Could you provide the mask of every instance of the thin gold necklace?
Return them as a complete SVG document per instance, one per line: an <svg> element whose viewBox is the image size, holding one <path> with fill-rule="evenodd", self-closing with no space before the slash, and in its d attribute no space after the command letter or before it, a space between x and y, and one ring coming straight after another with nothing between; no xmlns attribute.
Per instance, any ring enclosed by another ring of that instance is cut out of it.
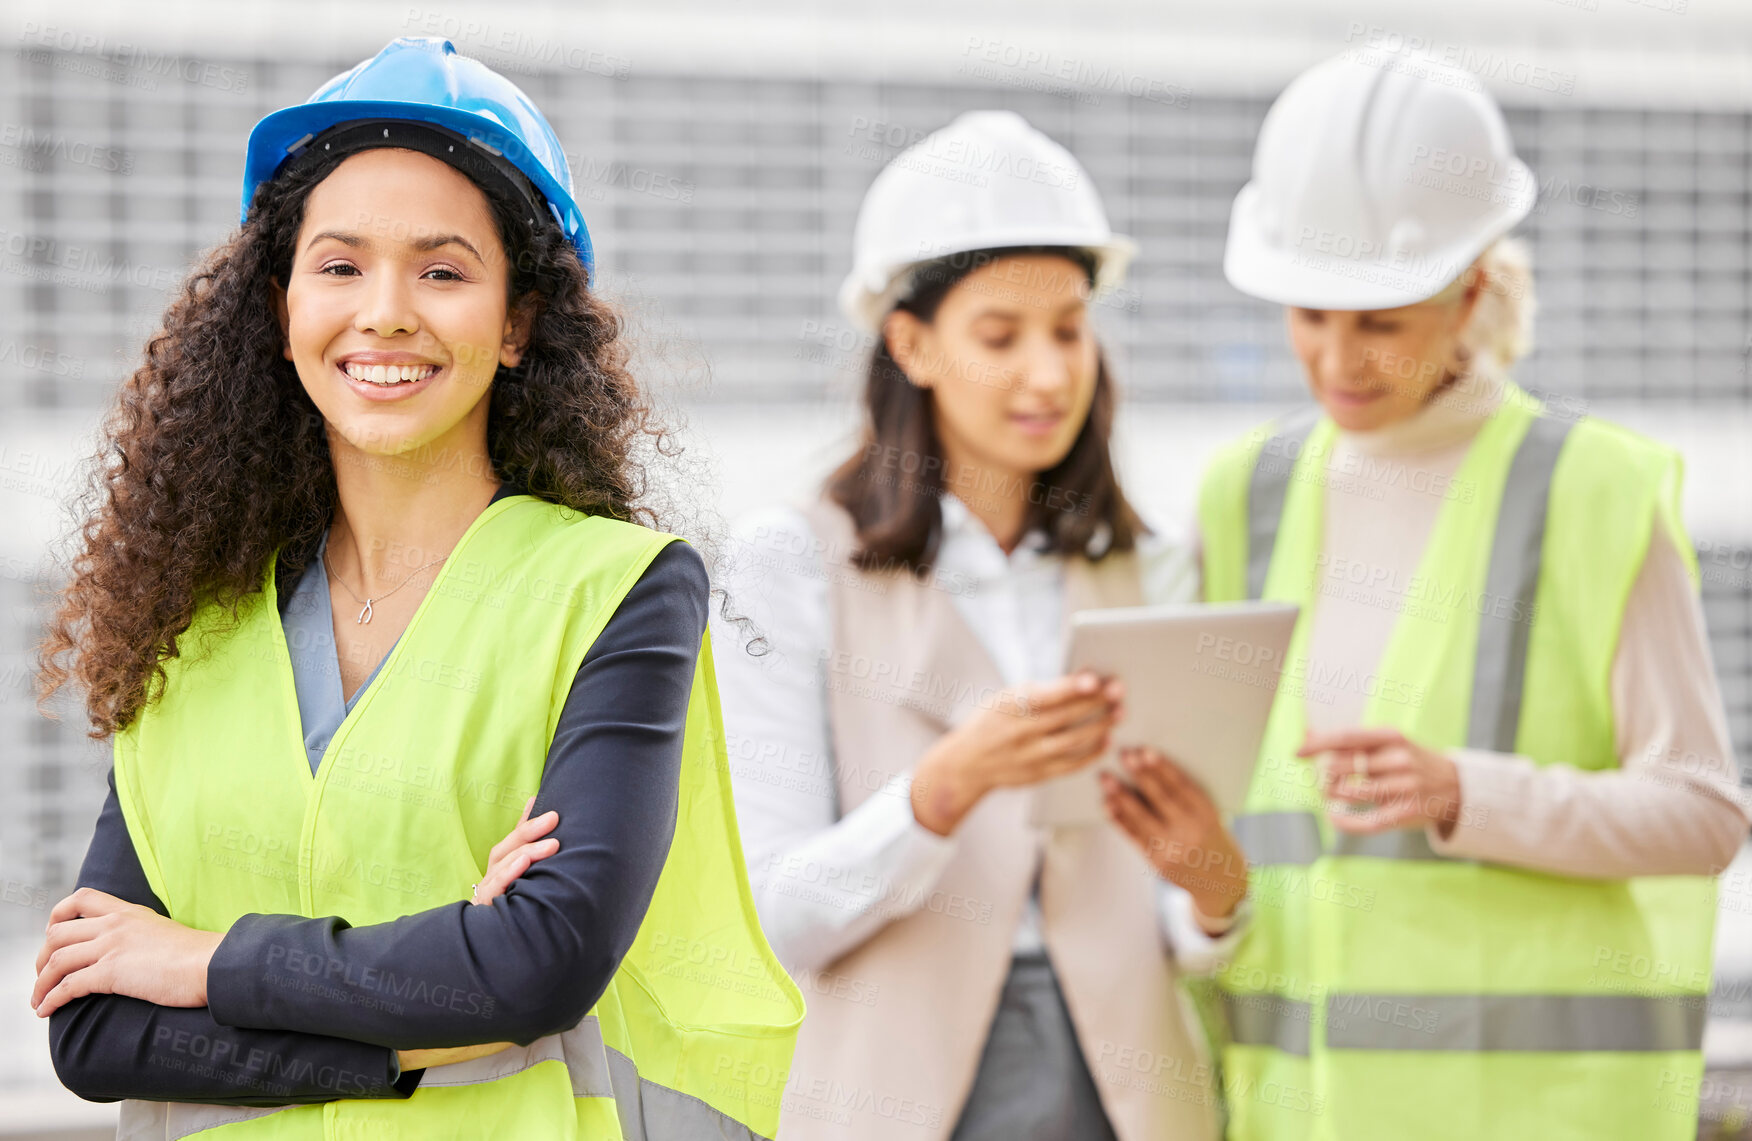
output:
<svg viewBox="0 0 1752 1141"><path fill-rule="evenodd" d="M356 624L367 624L372 620L374 602L388 597L407 584L415 575L447 559L447 555L428 563L412 572L388 592L373 598L361 599L332 568L327 559L327 549L325 544L322 560L325 569L353 597L354 601L363 603L363 607L356 619Z"/></svg>

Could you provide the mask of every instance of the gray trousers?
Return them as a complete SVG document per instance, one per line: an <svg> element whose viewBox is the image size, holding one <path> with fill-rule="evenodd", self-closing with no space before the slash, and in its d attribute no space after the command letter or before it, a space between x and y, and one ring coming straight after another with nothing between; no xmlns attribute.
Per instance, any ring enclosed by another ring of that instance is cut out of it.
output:
<svg viewBox="0 0 1752 1141"><path fill-rule="evenodd" d="M1041 954L1013 958L968 1101L953 1132L951 1141L1116 1141L1078 1044L1050 960Z"/></svg>

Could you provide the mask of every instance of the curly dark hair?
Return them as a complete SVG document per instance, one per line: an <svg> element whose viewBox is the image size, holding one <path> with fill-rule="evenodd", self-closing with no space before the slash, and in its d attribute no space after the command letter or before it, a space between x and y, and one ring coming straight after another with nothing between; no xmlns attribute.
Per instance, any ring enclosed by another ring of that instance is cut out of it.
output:
<svg viewBox="0 0 1752 1141"><path fill-rule="evenodd" d="M242 598L261 589L267 561L277 553L280 578L300 574L337 507L337 485L323 419L281 351L283 337L271 298L271 285L287 282L308 194L346 155L262 184L240 231L198 263L145 348L144 361L122 385L102 431L88 486L75 506L80 523L68 580L39 646L38 708L69 681L83 689L93 739L121 731L163 690L165 669L199 608L217 602L235 617ZM476 183L487 197L510 268L509 297L535 306L528 346L517 368L500 367L490 388L487 447L494 473L520 491L587 513L658 526L654 512L636 505L646 489L641 444L666 455L665 436L630 372L621 311L592 292L585 268L554 219L522 209L507 190Z"/></svg>

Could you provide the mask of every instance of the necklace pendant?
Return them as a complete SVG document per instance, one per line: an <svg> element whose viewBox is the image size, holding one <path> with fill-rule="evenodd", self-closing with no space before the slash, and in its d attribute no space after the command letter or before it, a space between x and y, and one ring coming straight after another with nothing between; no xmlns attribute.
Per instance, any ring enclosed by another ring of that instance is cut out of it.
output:
<svg viewBox="0 0 1752 1141"><path fill-rule="evenodd" d="M367 599L364 606L356 620L356 624L369 623L372 616L372 599Z"/></svg>

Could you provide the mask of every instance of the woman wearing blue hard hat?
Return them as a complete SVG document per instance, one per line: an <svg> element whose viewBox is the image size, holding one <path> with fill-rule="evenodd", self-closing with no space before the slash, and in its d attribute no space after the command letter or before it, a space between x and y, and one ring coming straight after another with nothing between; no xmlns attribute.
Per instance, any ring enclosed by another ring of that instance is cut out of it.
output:
<svg viewBox="0 0 1752 1141"><path fill-rule="evenodd" d="M614 310L592 293L590 244L557 138L517 87L440 40L403 39L256 127L249 144L241 233L207 257L168 311L108 424L83 544L43 648L46 688L80 685L96 735L114 737L112 787L75 892L53 908L31 1004L49 1019L56 1071L82 1097L123 1101L122 1135L471 1137L772 1137L778 1102L754 1075L786 1070L803 1005L759 932L736 839L707 630L704 563L635 502L643 474L631 451L649 428Z"/></svg>

